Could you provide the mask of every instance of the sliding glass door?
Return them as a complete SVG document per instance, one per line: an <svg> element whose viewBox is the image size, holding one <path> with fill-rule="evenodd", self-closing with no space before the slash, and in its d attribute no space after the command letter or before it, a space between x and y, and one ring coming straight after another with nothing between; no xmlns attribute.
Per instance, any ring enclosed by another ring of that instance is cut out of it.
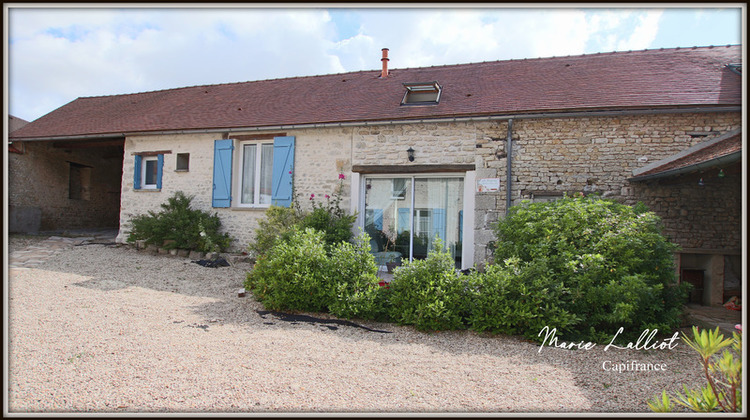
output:
<svg viewBox="0 0 750 420"><path fill-rule="evenodd" d="M464 177L436 176L369 176L364 178L364 229L372 239L372 250L379 262L406 259L425 259L428 252L433 249L438 238L443 242L443 246L450 252L458 268L461 268L462 248Z"/></svg>

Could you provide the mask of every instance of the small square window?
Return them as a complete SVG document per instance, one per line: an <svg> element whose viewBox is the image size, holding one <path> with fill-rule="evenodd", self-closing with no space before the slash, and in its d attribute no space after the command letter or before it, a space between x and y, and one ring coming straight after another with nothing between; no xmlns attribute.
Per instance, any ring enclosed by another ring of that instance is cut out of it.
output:
<svg viewBox="0 0 750 420"><path fill-rule="evenodd" d="M143 157L142 174L142 178L143 182L142 189L156 189L157 187L158 164L158 160L156 156Z"/></svg>
<svg viewBox="0 0 750 420"><path fill-rule="evenodd" d="M176 158L176 171L189 171L189 162L190 154L188 153L177 153Z"/></svg>

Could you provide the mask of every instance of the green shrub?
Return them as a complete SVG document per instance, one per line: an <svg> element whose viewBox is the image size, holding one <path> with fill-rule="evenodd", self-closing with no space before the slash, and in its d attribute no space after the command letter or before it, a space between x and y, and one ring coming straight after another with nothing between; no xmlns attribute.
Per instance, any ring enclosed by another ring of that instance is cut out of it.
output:
<svg viewBox="0 0 750 420"><path fill-rule="evenodd" d="M563 284L555 280L544 263L535 262L522 264L518 258L508 260L501 265L489 265L484 273L476 272L470 274L467 288L470 294L471 308L467 323L471 329L479 332L486 331L511 335L523 335L531 339L537 339L538 332L544 327L550 325L560 330L575 324L579 320L562 307L560 303L569 292Z"/></svg>
<svg viewBox="0 0 750 420"><path fill-rule="evenodd" d="M323 312L328 310L336 316L369 319L383 318L383 300L379 293L377 270L373 256L370 252L369 237L363 234L354 239L354 243L340 242L328 247L323 239L325 233L308 228L303 230L293 230L286 240L278 241L271 251L257 259L254 269L248 275L245 285L268 309L275 310Z"/></svg>
<svg viewBox="0 0 750 420"><path fill-rule="evenodd" d="M333 245L342 242L349 242L352 238L352 227L356 219L356 215L351 215L335 212L323 207L317 207L303 217L300 223L300 229L311 228L323 232L323 239L327 245Z"/></svg>
<svg viewBox="0 0 750 420"><path fill-rule="evenodd" d="M384 320L387 315L386 310L385 289L378 285L377 268L367 235L361 234L354 239L353 243L340 242L333 247L330 254L330 271L335 280L335 297L330 306L331 313L339 317Z"/></svg>
<svg viewBox="0 0 750 420"><path fill-rule="evenodd" d="M690 389L683 384L684 395L679 392L670 397L664 390L647 403L653 412L673 412L673 402L678 404L695 412L742 412L742 338L741 333L733 332L733 338L725 340L718 326L714 331L706 330L700 331L695 325L692 329L693 339L683 333L682 340L698 353L701 365L701 370L707 381L706 385L698 389ZM738 323L735 328L742 328Z"/></svg>
<svg viewBox="0 0 750 420"><path fill-rule="evenodd" d="M268 309L276 311L288 310L295 311L326 311L332 302L336 288L331 276L329 260L322 233L311 229L302 231L294 230L287 240L277 242L270 252L259 257L253 269L248 275L245 285Z"/></svg>
<svg viewBox="0 0 750 420"><path fill-rule="evenodd" d="M557 201L516 206L496 226L497 241L495 262L517 257L521 262L545 265L554 281L564 286L568 293L560 296L559 307L582 321L570 325L567 332L593 340L604 340L620 327L625 327L624 339L641 333L644 328L672 329L679 326L679 316L686 297L686 287L676 285L674 274L673 255L676 246L668 242L661 232L661 222L655 214L644 210L642 206L634 208L595 197L566 197Z"/></svg>
<svg viewBox="0 0 750 420"><path fill-rule="evenodd" d="M313 193L310 197L312 208L311 212L302 210L296 193L290 207L271 206L265 213L265 217L259 221L259 226L255 231L255 238L248 244L248 249L254 256L261 256L269 252L277 242L287 240L293 230L303 230L311 228L323 233L323 240L329 247L340 242L348 242L352 240L352 228L356 219L356 215L348 215L340 206L344 175L340 173L339 178L340 182L333 196L325 195L325 204L317 202Z"/></svg>
<svg viewBox="0 0 750 420"><path fill-rule="evenodd" d="M257 256L263 255L275 246L278 241L286 241L291 235L293 228L299 224L303 216L300 212L297 206L283 207L272 205L265 212L265 217L259 220L259 226L255 231L254 239L250 242L248 249L252 255Z"/></svg>
<svg viewBox="0 0 750 420"><path fill-rule="evenodd" d="M220 233L221 223L218 215L189 208L193 197L178 191L165 203L161 204L162 211L158 212L150 211L146 214L136 216L131 221L131 229L127 240L132 243L138 240L144 240L148 244L152 244L169 249L174 248L196 250L207 252L223 251L229 246L232 240L228 233Z"/></svg>
<svg viewBox="0 0 750 420"><path fill-rule="evenodd" d="M435 249L429 252L428 257L423 260L413 260L395 269L394 278L390 285L390 315L392 319L401 324L411 324L420 330L443 330L460 329L464 327L464 319L467 314L469 305L468 296L464 291L465 287L465 280L461 274L456 272L454 262L449 252L444 250L442 242L438 238L435 243Z"/></svg>

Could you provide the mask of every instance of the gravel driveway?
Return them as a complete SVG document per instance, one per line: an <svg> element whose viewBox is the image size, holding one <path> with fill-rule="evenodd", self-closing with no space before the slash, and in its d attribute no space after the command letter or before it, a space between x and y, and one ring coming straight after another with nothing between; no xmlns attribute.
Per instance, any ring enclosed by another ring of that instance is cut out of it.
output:
<svg viewBox="0 0 750 420"><path fill-rule="evenodd" d="M663 389L673 391L702 382L696 356L682 343L672 350L635 351L610 349L572 350L544 347L514 337L482 335L466 331L427 333L391 324L364 322L359 325L385 332L375 332L352 325L318 322L289 322L271 314L257 313L264 308L251 297L237 297L248 266L206 268L179 257L146 254L125 246L71 245L51 257L39 268L12 268L9 273L8 412L13 413L38 412L414 412L649 412L645 401ZM624 363L635 360L641 363L666 363L665 372L617 372L602 369L603 362ZM11 252L30 243L11 239ZM307 314L326 319L323 314Z"/></svg>

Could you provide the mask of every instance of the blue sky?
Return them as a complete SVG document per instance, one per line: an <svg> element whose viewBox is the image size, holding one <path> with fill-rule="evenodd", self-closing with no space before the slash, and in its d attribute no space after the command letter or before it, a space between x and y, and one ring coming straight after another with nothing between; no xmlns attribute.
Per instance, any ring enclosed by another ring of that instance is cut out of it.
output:
<svg viewBox="0 0 750 420"><path fill-rule="evenodd" d="M666 4L656 7L645 3L639 7L590 7L586 5L524 8L482 3L481 8L446 6L426 7L419 3L411 8L341 6L273 9L205 6L186 8L71 8L52 8L20 3L7 5L8 57L6 67L9 114L31 121L79 97L129 93L189 86L380 69L381 48L389 48L390 68L398 68L660 48L740 44L745 11L739 3L720 8L711 4Z"/></svg>

